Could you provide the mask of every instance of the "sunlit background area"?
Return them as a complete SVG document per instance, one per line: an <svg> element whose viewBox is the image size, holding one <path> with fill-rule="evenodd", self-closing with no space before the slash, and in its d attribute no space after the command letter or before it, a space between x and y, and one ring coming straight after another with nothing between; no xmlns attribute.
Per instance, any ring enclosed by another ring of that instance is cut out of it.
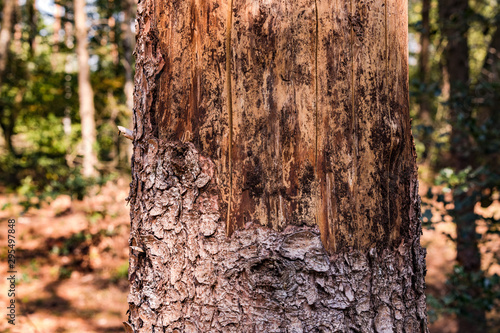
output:
<svg viewBox="0 0 500 333"><path fill-rule="evenodd" d="M126 201L130 180L131 141L119 135L117 125L132 129L133 85L135 30L135 0L0 0L0 258L1 271L7 271L7 219L16 218L17 311L16 328L19 332L122 332L127 309L129 212ZM427 248L427 301L431 332L460 333L460 320L466 318L474 321L488 333L500 332L500 243L499 238L500 122L500 5L497 0L409 0L410 107L419 167L423 230L422 245ZM0 280L2 304L7 301L7 281ZM10 332L11 328L2 319L0 332Z"/></svg>

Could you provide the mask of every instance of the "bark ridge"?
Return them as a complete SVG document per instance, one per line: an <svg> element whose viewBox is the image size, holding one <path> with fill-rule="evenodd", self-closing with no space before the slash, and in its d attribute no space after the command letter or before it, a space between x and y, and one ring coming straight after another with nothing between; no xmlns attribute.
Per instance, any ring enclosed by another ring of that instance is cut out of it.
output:
<svg viewBox="0 0 500 333"><path fill-rule="evenodd" d="M413 244L402 243L395 249L344 252L329 256L322 244L318 228L307 226L288 226L281 233L252 222L236 231L231 238L226 238L224 221L220 214L220 194L217 188L215 165L210 159L201 155L191 143L168 142L152 139L146 144L136 144L132 187L138 189L130 198L132 223L129 277L131 283L129 325L137 332L426 332L426 314L424 289L425 253L417 241Z"/></svg>

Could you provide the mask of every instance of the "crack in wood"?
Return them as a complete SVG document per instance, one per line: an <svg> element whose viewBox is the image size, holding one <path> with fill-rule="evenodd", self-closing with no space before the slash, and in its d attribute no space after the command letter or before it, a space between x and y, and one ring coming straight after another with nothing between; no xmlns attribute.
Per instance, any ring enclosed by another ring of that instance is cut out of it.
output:
<svg viewBox="0 0 500 333"><path fill-rule="evenodd" d="M229 134L228 152L229 172L229 193L227 213L226 228L226 235L230 237L231 231L232 233L230 220L232 211L232 191L233 187L232 176L232 161L233 127L232 102L232 96L231 63L231 41L232 19L232 14L233 0L230 0L228 6L227 22L226 33L226 73L227 95L228 118Z"/></svg>

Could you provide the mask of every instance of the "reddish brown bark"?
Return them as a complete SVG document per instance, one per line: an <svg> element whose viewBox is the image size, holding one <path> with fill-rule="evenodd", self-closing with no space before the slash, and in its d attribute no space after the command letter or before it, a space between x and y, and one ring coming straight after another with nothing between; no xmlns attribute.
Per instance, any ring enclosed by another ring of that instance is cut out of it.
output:
<svg viewBox="0 0 500 333"><path fill-rule="evenodd" d="M290 2L268 1L143 1L138 4L138 34L136 54L133 179L130 198L131 208L130 317L126 326L138 332L164 331L233 332L393 331L426 332L424 284L424 253L419 244L420 229L415 158L408 111L407 14L404 1L366 1L338 2L327 0Z"/></svg>

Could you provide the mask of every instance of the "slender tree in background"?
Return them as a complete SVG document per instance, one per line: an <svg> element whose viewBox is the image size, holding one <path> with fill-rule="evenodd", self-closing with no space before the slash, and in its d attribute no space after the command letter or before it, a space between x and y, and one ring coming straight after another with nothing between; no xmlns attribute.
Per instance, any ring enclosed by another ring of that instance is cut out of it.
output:
<svg viewBox="0 0 500 333"><path fill-rule="evenodd" d="M96 175L97 156L94 147L96 140L96 134L94 114L95 114L94 105L94 95L90 80L90 72L88 46L88 34L86 24L85 0L74 0L75 29L77 49L78 66L79 66L78 76L79 98L81 125L83 153L83 167L82 171L83 175L88 177Z"/></svg>
<svg viewBox="0 0 500 333"><path fill-rule="evenodd" d="M134 116L134 149L130 198L131 211L129 320L124 323L129 332L175 331L190 332L352 332L427 332L424 286L425 252L420 245L420 211L415 156L408 108L407 1L362 1L305 0L288 2L255 0L174 1L139 1Z"/></svg>
<svg viewBox="0 0 500 333"><path fill-rule="evenodd" d="M133 0L125 0L122 4L123 8L122 37L122 43L123 53L122 64L125 70L125 79L124 92L126 99L126 106L131 112L133 108L133 92L134 88L133 75L133 61L132 56L134 44L134 35L132 31L131 26L134 21L135 5Z"/></svg>
<svg viewBox="0 0 500 333"><path fill-rule="evenodd" d="M430 98L429 87L430 82L429 78L430 74L430 63L429 59L430 53L430 38L431 34L430 27L430 10L431 0L422 0L422 9L421 13L422 19L422 24L420 36L420 48L421 46L419 57L419 77L420 85L423 86L423 91L419 97L419 111L418 115L421 122L424 127L422 139L425 149L422 157L424 161L429 157L429 153L431 140L432 123L431 106L432 102Z"/></svg>
<svg viewBox="0 0 500 333"><path fill-rule="evenodd" d="M26 2L26 6L28 17L28 22L27 22L29 27L28 38L28 42L30 46L30 55L33 57L36 51L36 37L38 33L37 20L36 0L27 0Z"/></svg>
<svg viewBox="0 0 500 333"><path fill-rule="evenodd" d="M12 38L13 18L14 11L16 0L3 0L2 18L0 32L0 85L2 84L3 78L5 71L7 63L8 52L10 44Z"/></svg>

